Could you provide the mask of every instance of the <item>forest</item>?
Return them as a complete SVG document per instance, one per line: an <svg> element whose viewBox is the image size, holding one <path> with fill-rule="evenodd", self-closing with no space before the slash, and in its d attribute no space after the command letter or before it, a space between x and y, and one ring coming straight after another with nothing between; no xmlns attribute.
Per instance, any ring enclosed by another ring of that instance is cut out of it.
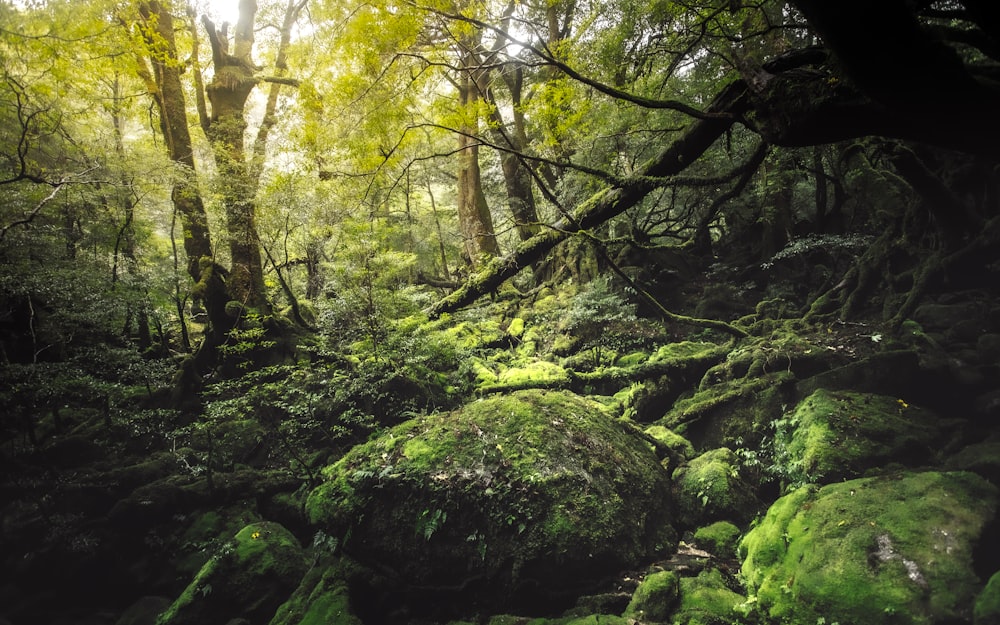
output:
<svg viewBox="0 0 1000 625"><path fill-rule="evenodd" d="M0 625L1000 625L1000 3L979 0L0 0Z"/></svg>

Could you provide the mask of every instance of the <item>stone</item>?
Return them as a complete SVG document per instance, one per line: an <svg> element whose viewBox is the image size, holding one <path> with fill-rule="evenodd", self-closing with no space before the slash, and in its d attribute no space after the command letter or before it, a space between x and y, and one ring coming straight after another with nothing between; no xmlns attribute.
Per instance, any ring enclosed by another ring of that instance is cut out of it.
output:
<svg viewBox="0 0 1000 625"><path fill-rule="evenodd" d="M480 400L447 414L432 414L411 420L358 447L324 471L326 481L312 492L305 507L311 523L341 540L345 550L367 563L392 568L398 575L399 592L418 592L423 598L439 593L460 611L463 603L494 602L506 609L556 604L555 595L569 603L608 571L633 567L670 551L676 545L669 479L645 439L605 412L599 404L567 392L521 391Z"/></svg>
<svg viewBox="0 0 1000 625"><path fill-rule="evenodd" d="M252 623L267 622L296 587L308 568L307 558L296 538L281 525L271 522L260 522L246 526L214 556L205 564L185 590L161 616L157 625L197 625L207 623L223 623L237 619L246 619Z"/></svg>
<svg viewBox="0 0 1000 625"><path fill-rule="evenodd" d="M975 571L974 556L995 559L995 555L977 553L997 510L998 488L973 473L927 471L858 479L822 486L804 486L775 501L758 527L751 530L741 542L742 574L765 619L775 622L810 623L835 621L855 625L941 625L969 621L972 617L972 606L982 584Z"/></svg>

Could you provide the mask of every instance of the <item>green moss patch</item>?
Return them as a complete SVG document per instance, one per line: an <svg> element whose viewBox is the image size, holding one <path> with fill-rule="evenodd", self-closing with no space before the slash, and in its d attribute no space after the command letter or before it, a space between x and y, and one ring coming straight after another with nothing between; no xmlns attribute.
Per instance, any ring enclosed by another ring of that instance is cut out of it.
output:
<svg viewBox="0 0 1000 625"><path fill-rule="evenodd" d="M720 521L701 528L694 533L694 539L697 546L719 557L728 558L734 555L741 532L738 527L726 521Z"/></svg>
<svg viewBox="0 0 1000 625"><path fill-rule="evenodd" d="M313 568L288 600L277 611L269 625L361 625L361 621L352 613L346 576L339 563L331 563L327 566Z"/></svg>
<svg viewBox="0 0 1000 625"><path fill-rule="evenodd" d="M307 563L304 553L295 537L281 525L269 522L261 522L246 526L214 556L205 564L182 594L158 620L157 625L176 625L226 622L234 618L243 617L253 622L263 622L270 619L274 611L295 587L306 571Z"/></svg>
<svg viewBox="0 0 1000 625"><path fill-rule="evenodd" d="M640 621L652 621L656 622L667 621L679 597L680 579L674 571L660 571L651 574L645 578L636 590L623 616Z"/></svg>
<svg viewBox="0 0 1000 625"><path fill-rule="evenodd" d="M327 481L312 492L306 506L310 521L337 537L356 555L397 569L404 583L435 588L461 588L463 598L472 598L478 586L497 600L512 600L525 585L571 588L602 574L606 567L633 566L674 546L668 477L645 441L604 412L598 404L567 392L524 391L476 401L457 411L414 419L355 449L325 471Z"/></svg>
<svg viewBox="0 0 1000 625"><path fill-rule="evenodd" d="M693 528L713 521L726 520L741 523L750 520L758 506L751 488L740 478L737 456L729 448L719 448L702 454L676 470L673 476L679 515L679 524Z"/></svg>
<svg viewBox="0 0 1000 625"><path fill-rule="evenodd" d="M995 516L998 498L997 488L974 474L928 472L858 479L821 487L803 486L774 502L763 521L744 538L739 549L745 557L741 571L765 615L777 621L795 623L837 622L861 625L890 623L907 625L967 621L981 584L973 570L973 553L987 523Z"/></svg>
<svg viewBox="0 0 1000 625"><path fill-rule="evenodd" d="M976 601L974 608L974 625L1000 625L1000 571L992 576L980 594Z"/></svg>
<svg viewBox="0 0 1000 625"><path fill-rule="evenodd" d="M716 569L702 571L697 577L682 578L680 582L680 604L669 621L676 625L741 625L746 622L744 611L747 598L732 590L720 571Z"/></svg>
<svg viewBox="0 0 1000 625"><path fill-rule="evenodd" d="M893 463L909 466L929 465L933 459L932 446L938 434L934 415L909 404L902 399L873 394L817 390L799 404L790 416L777 425L776 443L779 453L786 458L787 478L795 485L806 483L827 483L860 476L871 469Z"/></svg>

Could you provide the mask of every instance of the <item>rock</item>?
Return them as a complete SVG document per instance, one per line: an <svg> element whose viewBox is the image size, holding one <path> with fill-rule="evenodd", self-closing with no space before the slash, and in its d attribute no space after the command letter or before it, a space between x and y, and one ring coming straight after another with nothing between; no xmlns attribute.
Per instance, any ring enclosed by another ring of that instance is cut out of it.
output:
<svg viewBox="0 0 1000 625"><path fill-rule="evenodd" d="M140 598L136 601L124 611L116 622L116 625L155 625L158 616L168 608L172 603L170 599L164 597L154 596L148 596Z"/></svg>
<svg viewBox="0 0 1000 625"><path fill-rule="evenodd" d="M990 579L976 601L974 608L974 625L1000 625L1000 572L996 572Z"/></svg>
<svg viewBox="0 0 1000 625"><path fill-rule="evenodd" d="M800 488L775 501L760 524L741 541L742 574L765 617L775 622L815 623L820 621L870 625L891 622L895 625L930 625L969 621L972 616L972 603L982 585L974 570L973 556L997 510L998 488L974 474L963 472L926 472L858 479L817 488L811 485Z"/></svg>
<svg viewBox="0 0 1000 625"><path fill-rule="evenodd" d="M745 597L732 590L719 569L709 569L702 572L696 577L682 578L680 584L680 603L677 609L672 615L669 622L675 625L740 625L746 622L745 613L749 608Z"/></svg>
<svg viewBox="0 0 1000 625"><path fill-rule="evenodd" d="M944 466L948 469L974 472L996 484L1000 484L1000 434L994 434L984 440L965 446L945 461Z"/></svg>
<svg viewBox="0 0 1000 625"><path fill-rule="evenodd" d="M820 389L837 390L849 390L872 393L893 394L897 396L923 400L921 393L933 396L933 390L926 387L931 378L922 368L920 357L917 351L905 349L873 353L866 357L804 379L796 384L796 390L799 397L805 397Z"/></svg>
<svg viewBox="0 0 1000 625"><path fill-rule="evenodd" d="M737 544L741 533L740 529L728 521L719 521L708 526L700 528L694 533L694 540L697 546L721 558L728 558L735 557Z"/></svg>
<svg viewBox="0 0 1000 625"><path fill-rule="evenodd" d="M679 597L680 579L678 575L671 571L660 571L651 574L646 577L636 590L624 614L625 618L635 619L642 622L660 622L667 621Z"/></svg>
<svg viewBox="0 0 1000 625"><path fill-rule="evenodd" d="M678 459L680 461L686 461L695 456L695 452L691 443L682 436L661 425L652 425L645 429L645 433L663 445L669 452L669 457Z"/></svg>
<svg viewBox="0 0 1000 625"><path fill-rule="evenodd" d="M361 621L354 615L350 602L347 580L343 570L336 562L325 567L312 569L286 603L279 608L269 625L361 625Z"/></svg>
<svg viewBox="0 0 1000 625"><path fill-rule="evenodd" d="M304 552L295 537L281 525L271 522L261 522L246 526L210 560L206 563L181 595L161 616L158 625L198 625L206 623L224 623L237 619L245 619L251 623L266 623L273 615L277 607L288 598L306 572L308 564Z"/></svg>
<svg viewBox="0 0 1000 625"><path fill-rule="evenodd" d="M970 301L951 304L936 304L932 303L919 306L914 312L913 319L928 330L941 331L947 330L962 322L966 322L972 319L981 319L985 321L988 312L983 305L975 302Z"/></svg>
<svg viewBox="0 0 1000 625"><path fill-rule="evenodd" d="M941 434L936 426L938 421L934 415L899 398L855 392L817 390L799 404L789 417L776 424L775 444L777 457L784 458L783 477L793 485L809 483L827 483L862 476L866 471L892 463L913 467L931 464L934 459L934 446L940 444Z"/></svg>
<svg viewBox="0 0 1000 625"><path fill-rule="evenodd" d="M1000 334L996 333L987 333L979 336L976 341L976 349L979 353L980 361L984 363L994 363L1000 360Z"/></svg>
<svg viewBox="0 0 1000 625"><path fill-rule="evenodd" d="M753 516L757 508L757 500L752 490L739 476L737 456L729 449L724 447L709 451L691 460L687 465L679 467L673 474L680 526L691 528L721 520L745 523Z"/></svg>
<svg viewBox="0 0 1000 625"><path fill-rule="evenodd" d="M583 589L613 571L638 565L675 547L669 479L646 442L591 401L566 392L523 391L479 400L449 414L434 414L411 420L356 448L324 471L327 481L312 492L305 505L310 522L341 540L346 552L370 565L395 571L398 591L441 603L451 602L457 612L480 601L529 610L542 604L550 611L562 601L568 608Z"/></svg>

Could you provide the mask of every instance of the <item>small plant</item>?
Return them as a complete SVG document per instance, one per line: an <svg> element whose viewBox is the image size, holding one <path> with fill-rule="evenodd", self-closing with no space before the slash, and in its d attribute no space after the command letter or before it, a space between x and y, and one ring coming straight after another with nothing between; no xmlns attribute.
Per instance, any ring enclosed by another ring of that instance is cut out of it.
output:
<svg viewBox="0 0 1000 625"><path fill-rule="evenodd" d="M425 509L420 514L417 520L416 527L416 533L423 536L425 541L429 541L433 534L443 525L447 518L447 513L439 509L436 509L432 511Z"/></svg>

